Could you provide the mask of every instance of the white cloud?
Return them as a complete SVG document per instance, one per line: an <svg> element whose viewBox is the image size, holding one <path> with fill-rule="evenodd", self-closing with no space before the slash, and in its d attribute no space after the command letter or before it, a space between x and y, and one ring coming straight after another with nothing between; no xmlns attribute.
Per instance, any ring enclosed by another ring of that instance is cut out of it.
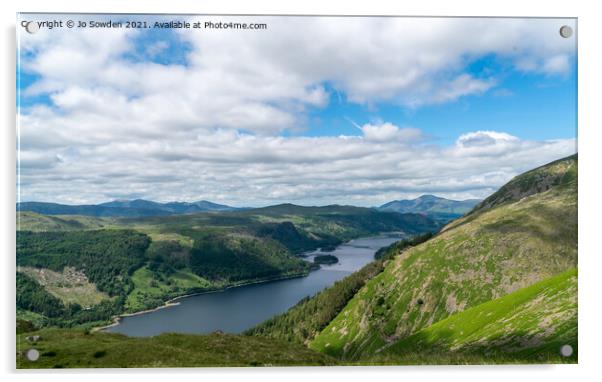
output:
<svg viewBox="0 0 602 382"><path fill-rule="evenodd" d="M477 58L491 54L504 58L521 70L541 72L556 75L568 72L575 53L574 40L560 38L557 29L564 24L574 24L572 20L539 19L359 18L253 17L252 21L268 23L268 31L211 30L181 31L177 36L190 48L186 65L162 65L151 62L133 62L122 55L133 50L138 31L130 29L81 30L76 33L57 29L34 35L20 34L21 50L32 57L22 60L23 68L42 77L24 92L31 95L49 92L57 97L79 88L96 98L97 88L125 96L126 104L116 116L132 120L141 116L149 116L141 125L146 129L169 124L184 128L192 126L244 129L264 134L299 128L304 124L304 112L311 107L325 107L329 98L325 83L346 96L348 101L366 105L385 102L411 107L454 101L465 96L482 94L495 87L500 79L482 73L479 77L465 72L466 65ZM146 48L153 50L164 47L164 40ZM250 18L228 17L233 21L250 21ZM99 105L98 115L106 110ZM113 102L101 98L98 102Z"/></svg>
<svg viewBox="0 0 602 382"><path fill-rule="evenodd" d="M361 127L361 131L363 132L365 139L369 141L382 142L402 140L403 141L413 141L419 139L422 135L420 130L415 128L400 128L390 123L383 123L379 125L366 124Z"/></svg>
<svg viewBox="0 0 602 382"><path fill-rule="evenodd" d="M511 135L506 133L493 131L477 131L463 134L456 140L456 145L461 148L472 148L476 147L490 149L492 146L509 144L513 144L519 141L517 137Z"/></svg>
<svg viewBox="0 0 602 382"><path fill-rule="evenodd" d="M575 44L558 37L557 28L571 20L462 19L330 18L303 18L253 17L253 22L267 22L268 31L206 30L181 32L178 37L191 48L185 65L166 65L123 58L133 47L136 30L52 31L20 35L23 68L41 77L24 92L29 95L48 94L53 105L29 107L20 117L22 199L82 203L122 197L142 197L164 201L206 199L244 205L288 201L320 204L351 201L365 206L396 198L430 192L457 197L482 197L517 173L574 152L574 140L524 141L501 132L477 131L460 136L454 146L444 147L426 145L418 128L399 127L386 122L361 125L362 135L333 137L282 137L282 130L302 131L310 109L328 106L330 89L344 95L348 101L368 106L381 102L409 108L454 101L465 96L482 94L496 87L500 80L494 76L465 73L466 65L478 57L495 53L520 70L557 75L569 71ZM158 55L165 44L147 47Z"/></svg>
<svg viewBox="0 0 602 382"><path fill-rule="evenodd" d="M518 173L575 152L575 140L542 141L524 141L499 132L482 131L462 135L454 146L448 148L426 145L414 139L406 142L393 139L374 141L364 136L318 137L298 137L290 138L248 135L226 131L217 131L191 140L185 135L175 136L168 140L156 139L108 142L101 145L80 145L76 151L67 147L44 150L45 156L39 156L36 150L23 150L22 157L22 199L70 202L99 202L115 198L142 197L163 201L208 199L240 205L261 205L283 202L310 204L351 203L362 205L376 205L391 199L430 193L461 198L484 197Z"/></svg>
<svg viewBox="0 0 602 382"><path fill-rule="evenodd" d="M546 73L553 74L558 74L567 73L569 70L571 65L569 56L565 54L561 54L546 59L543 65L543 69Z"/></svg>

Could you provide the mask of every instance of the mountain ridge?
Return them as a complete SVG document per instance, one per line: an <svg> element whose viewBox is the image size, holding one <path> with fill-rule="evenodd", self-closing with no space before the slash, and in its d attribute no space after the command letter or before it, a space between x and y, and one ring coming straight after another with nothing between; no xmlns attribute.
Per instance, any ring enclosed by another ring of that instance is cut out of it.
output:
<svg viewBox="0 0 602 382"><path fill-rule="evenodd" d="M343 359L354 360L372 356L384 349L452 315L478 305L504 296L577 266L577 156L571 156L519 175L492 195L497 202L489 204L489 208L476 208L467 215L448 224L435 236L426 242L396 254L382 273L367 282L340 313L311 343L312 348ZM518 195L513 185L527 185ZM539 323L546 328L552 323L544 320ZM521 350L529 349L527 340Z"/></svg>
<svg viewBox="0 0 602 382"><path fill-rule="evenodd" d="M97 204L71 205L57 203L43 202L25 202L17 203L17 211L25 211L34 212L46 215L77 215L103 217L135 217L176 215L202 212L221 211L219 212L241 210L238 208L219 204L203 200L195 202L172 202L162 203L141 199L136 199L132 200L115 200L108 202Z"/></svg>
<svg viewBox="0 0 602 382"><path fill-rule="evenodd" d="M424 194L417 198L413 199L409 199L393 200L376 208L380 211L390 211L402 213L419 213L424 214L442 223L446 223L460 217L469 212L482 200L478 199L454 200L444 198L429 194Z"/></svg>
<svg viewBox="0 0 602 382"><path fill-rule="evenodd" d="M408 246L391 245L374 263L313 297L305 299L288 311L249 330L245 333L303 343L313 349L353 364L510 363L538 362L573 363L577 360L576 284L577 250L577 158L576 154L522 174L504 185L488 199L499 201L486 208L474 208L463 216L449 223L430 239ZM560 357L559 349L562 344L570 344L575 351L572 357ZM514 191L517 185L531 185L518 193Z"/></svg>

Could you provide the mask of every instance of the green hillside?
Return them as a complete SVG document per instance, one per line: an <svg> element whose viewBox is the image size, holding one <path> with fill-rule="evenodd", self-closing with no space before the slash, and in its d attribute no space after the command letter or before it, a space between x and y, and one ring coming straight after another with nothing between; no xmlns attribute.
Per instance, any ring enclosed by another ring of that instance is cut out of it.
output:
<svg viewBox="0 0 602 382"><path fill-rule="evenodd" d="M482 210L491 208L505 203L516 202L528 196L544 192L555 187L576 187L578 173L577 168L578 155L575 154L566 158L563 158L545 165L529 171L516 177L502 187L496 192L484 200L475 207L475 210Z"/></svg>
<svg viewBox="0 0 602 382"><path fill-rule="evenodd" d="M153 337L135 338L117 334L103 333L92 333L76 330L45 329L41 331L22 334L17 336L17 368L129 368L162 367L261 366L319 365L336 365L336 360L300 345L266 338L238 336L225 334L197 335L165 334ZM27 360L23 353L32 347L39 351L41 357L35 362ZM26 338L34 336L41 336L37 341L31 341Z"/></svg>
<svg viewBox="0 0 602 382"><path fill-rule="evenodd" d="M312 265L296 255L309 250L335 246L353 238L387 232L418 233L437 230L439 226L431 219L418 215L376 211L372 209L347 206L306 207L284 204L252 210L208 212L192 214L128 218L121 217L61 216L43 215L32 212L18 212L17 262L21 270L33 278L32 282L61 300L61 313L49 318L29 303L20 308L20 317L27 319L35 313L36 324L68 326L107 321L114 314L129 313L154 308L175 297L187 294L221 289L245 283L308 275Z"/></svg>
<svg viewBox="0 0 602 382"><path fill-rule="evenodd" d="M415 234L438 231L440 225L428 217L411 213L380 212L370 208L347 206L304 207L291 204L284 204L269 207L237 211L209 212L172 216L161 216L126 218L120 217L106 218L86 216L54 215L43 215L32 212L17 212L18 231L61 231L107 229L132 229L146 234L155 239L164 240L166 235L179 237L180 239L192 241L198 233L241 233L263 238L270 238L279 242L294 253L298 253L326 246L336 245L354 238L373 235L385 232L403 232L407 234Z"/></svg>
<svg viewBox="0 0 602 382"><path fill-rule="evenodd" d="M43 215L35 212L23 211L17 211L17 230L32 231L38 232L43 231L62 231L85 230L91 230L109 228L113 226L111 220L107 218L99 218L87 216L69 215L53 216L55 215Z"/></svg>
<svg viewBox="0 0 602 382"><path fill-rule="evenodd" d="M411 246L417 245L429 239L433 235L429 233L421 235L416 235L409 239L404 239L377 251L375 256L376 260L368 264L359 270L321 291L311 298L307 297L286 312L276 316L246 331L245 334L263 336L308 344L312 340L334 319L367 281L373 278L384 270L387 263L401 248L405 249Z"/></svg>
<svg viewBox="0 0 602 382"><path fill-rule="evenodd" d="M149 338L130 338L113 334L43 329L37 347L43 355L36 367L211 366L334 364L371 364L474 363L577 362L577 156L571 156L519 175L464 216L449 224L433 236L437 224L421 215L392 213L346 206L310 207L283 205L253 210L127 219L121 218L80 221L78 217L68 217L83 224L82 230L73 230L73 224L40 218L37 228L50 225L64 232L17 232L17 261L24 273L17 275L22 296L18 302L19 332L35 331L31 323L67 326L106 319L115 313L145 309L187 291L214 289L251 280L306 273L309 267L293 254L320 246L335 245L350 238L386 231L401 231L414 236L379 251L374 262L287 311L247 331L244 336L216 335L204 336L165 335ZM83 272L87 275L78 287L108 295L88 311L76 308L52 280ZM571 345L575 352L568 358L558 355L561 345ZM20 351L31 345L21 334L17 339ZM19 367L34 367L19 354ZM88 230L98 224L107 224L104 230ZM42 273L38 268L50 269L55 273ZM28 225L36 222L33 214Z"/></svg>
<svg viewBox="0 0 602 382"><path fill-rule="evenodd" d="M577 350L577 271L573 269L496 299L476 306L442 320L400 341L394 343L375 356L374 360L382 362L398 362L399 359L414 360L417 353L428 361L429 355L436 359L442 354L455 354L459 357L479 356L483 358L499 356L509 359L525 359L542 362L575 362L577 358L577 351L567 358L561 357L559 350L563 345L570 345Z"/></svg>
<svg viewBox="0 0 602 382"><path fill-rule="evenodd" d="M577 263L577 156L572 156L516 177L468 215L451 223L432 239L420 245L403 251L390 262L382 273L368 281L337 316L311 343L312 348L345 360L359 360L371 357L375 354L454 314L506 295L576 267ZM484 341L484 346L495 347L496 343Z"/></svg>
<svg viewBox="0 0 602 382"><path fill-rule="evenodd" d="M286 312L276 316L245 332L248 336L261 336L305 343L314 338L345 306L365 282L384 270L383 261L374 261L357 271L320 292L311 298L307 297Z"/></svg>

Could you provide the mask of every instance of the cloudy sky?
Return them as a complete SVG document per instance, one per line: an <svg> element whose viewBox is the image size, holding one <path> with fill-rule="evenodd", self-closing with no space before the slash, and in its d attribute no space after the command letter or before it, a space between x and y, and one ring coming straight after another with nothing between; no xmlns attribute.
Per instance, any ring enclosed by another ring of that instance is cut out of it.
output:
<svg viewBox="0 0 602 382"><path fill-rule="evenodd" d="M566 39L557 32L562 25L576 26L574 20L525 19L238 17L186 17L191 21L266 23L267 30L165 29L43 29L32 35L19 28L18 97L18 125L19 200L79 204L138 198L160 201L193 201L202 199L238 206L258 206L286 202L308 205L343 204L370 206L429 193L455 199L482 198L520 172L576 152L576 36ZM109 16L20 16L25 20L100 20ZM182 16L129 18L151 22L186 19Z"/></svg>

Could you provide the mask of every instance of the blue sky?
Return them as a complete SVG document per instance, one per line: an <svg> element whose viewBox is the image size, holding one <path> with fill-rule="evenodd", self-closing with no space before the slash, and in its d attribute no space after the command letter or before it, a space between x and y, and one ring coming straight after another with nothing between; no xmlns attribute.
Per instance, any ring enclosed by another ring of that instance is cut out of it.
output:
<svg viewBox="0 0 602 382"><path fill-rule="evenodd" d="M348 101L343 93L337 93L336 89L331 89L330 103L324 108L315 108L310 114L307 130L299 133L313 136L342 135L357 135L357 129L349 120L361 125L386 120L400 126L420 127L432 140L442 144L452 144L458 136L466 132L485 129L507 132L522 139L541 140L564 138L572 138L576 137L577 96L575 63L571 64L571 71L560 76L553 76L543 73L525 73L498 61L504 61L494 56L488 56L468 65L466 72L478 77L485 70L492 72L500 79L496 87L484 94L468 96L454 102L425 106L416 109L389 103L380 103L373 105L359 105Z"/></svg>
<svg viewBox="0 0 602 382"><path fill-rule="evenodd" d="M18 78L20 118L20 198L79 204L138 197L162 201L204 199L236 205L263 205L276 203L377 205L393 199L411 198L426 193L459 199L484 197L518 173L576 151L576 40L560 38L558 27L576 24L572 19L463 19L228 17L234 21L267 22L268 31L187 31L163 29L129 30L42 30L36 35L20 33ZM172 21L173 16L155 17L161 21Z"/></svg>
<svg viewBox="0 0 602 382"><path fill-rule="evenodd" d="M524 72L515 68L506 60L495 55L488 55L468 63L465 72L475 77L495 75L499 82L495 88L483 94L464 97L454 102L413 108L389 102L383 102L367 105L349 101L345 93L329 83L323 84L330 95L328 104L324 107L314 107L309 110L306 122L299 131L282 133L286 135L327 136L346 135L357 135L357 129L351 121L360 125L388 121L400 126L412 126L421 128L430 139L441 144L452 144L460 134L485 128L507 132L522 139L541 140L576 137L577 98L576 57L571 57L571 66L567 73L552 76L545 73ZM151 29L138 34L132 41L133 50L122 54L124 60L134 62L152 62L162 65L178 65L187 66L187 56L191 50L190 44L181 40L173 30L159 30ZM52 102L47 93L33 96L23 96L17 99L24 108L38 104L52 106ZM18 88L25 89L40 79L40 75L23 70L18 70ZM157 44L165 44L165 48L154 53L150 50ZM26 59L30 54L23 52L22 59Z"/></svg>

